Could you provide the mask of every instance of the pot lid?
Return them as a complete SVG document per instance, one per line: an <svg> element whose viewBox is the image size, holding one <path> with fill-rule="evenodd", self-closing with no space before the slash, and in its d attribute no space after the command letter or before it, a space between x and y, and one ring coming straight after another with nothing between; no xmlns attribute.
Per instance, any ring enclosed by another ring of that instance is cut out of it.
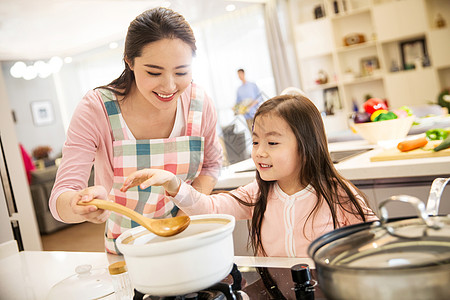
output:
<svg viewBox="0 0 450 300"><path fill-rule="evenodd" d="M312 243L309 249L309 253L315 263L332 268L365 269L399 269L423 267L445 264L450 264L450 217L428 217L425 212L425 205L419 200L413 196L394 196L380 204L380 208L382 216L379 221L354 225L333 231L319 238ZM387 220L387 211L384 206L389 201L396 201L398 200L411 203L419 213L419 218L411 218L392 221Z"/></svg>
<svg viewBox="0 0 450 300"><path fill-rule="evenodd" d="M92 265L80 265L75 268L75 274L59 282L52 287L47 298L51 300L55 299L113 299L114 295L114 289L111 278L106 268L92 268Z"/></svg>

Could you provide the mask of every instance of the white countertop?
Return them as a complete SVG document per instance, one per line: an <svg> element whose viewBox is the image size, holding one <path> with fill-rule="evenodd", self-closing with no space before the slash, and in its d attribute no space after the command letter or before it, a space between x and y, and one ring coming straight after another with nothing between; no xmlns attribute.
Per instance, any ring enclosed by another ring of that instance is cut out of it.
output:
<svg viewBox="0 0 450 300"><path fill-rule="evenodd" d="M110 263L124 259L120 256L107 254L102 252L73 252L51 251L22 251L0 259L0 299L21 300L25 299L30 300L42 300L46 298L51 288L57 283L66 278L75 274L75 268L80 265L89 264L94 268L107 268ZM236 256L234 261L239 266L245 266L254 267L258 266L277 267L290 267L299 263L304 263L309 264L312 269L315 266L312 260L308 258L273 258Z"/></svg>
<svg viewBox="0 0 450 300"><path fill-rule="evenodd" d="M387 161L371 162L369 158L384 150L383 146L369 144L362 139L357 141L353 141L334 143L329 143L329 151L338 151L360 149L365 149L374 147L374 149L335 164L336 169L347 179L352 180L380 179L385 178L396 178L416 176L433 176L437 175L450 174L450 156L431 158L410 159ZM254 165L252 159L248 159L223 169L215 187L216 190L225 189L230 189L247 184L253 181L255 177L255 171L240 172L243 170L251 169Z"/></svg>

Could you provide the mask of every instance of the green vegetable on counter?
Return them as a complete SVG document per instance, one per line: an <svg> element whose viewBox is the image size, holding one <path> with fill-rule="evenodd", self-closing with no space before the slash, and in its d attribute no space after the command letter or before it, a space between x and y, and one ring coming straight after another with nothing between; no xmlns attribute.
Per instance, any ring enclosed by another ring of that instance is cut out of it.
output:
<svg viewBox="0 0 450 300"><path fill-rule="evenodd" d="M408 115L408 116L412 116L413 115L413 111L407 106L402 106L398 109L406 111Z"/></svg>
<svg viewBox="0 0 450 300"><path fill-rule="evenodd" d="M445 140L449 134L449 133L446 129L440 128L436 128L426 131L426 136L428 139L429 140Z"/></svg>
<svg viewBox="0 0 450 300"><path fill-rule="evenodd" d="M441 143L432 150L436 152L438 151L446 149L450 147L450 136L448 136L445 140L441 141L443 142Z"/></svg>

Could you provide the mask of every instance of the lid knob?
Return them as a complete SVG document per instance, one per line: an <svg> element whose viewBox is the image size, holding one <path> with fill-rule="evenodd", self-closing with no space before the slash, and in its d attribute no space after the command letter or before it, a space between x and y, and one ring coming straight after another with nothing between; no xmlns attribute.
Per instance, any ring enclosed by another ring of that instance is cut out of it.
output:
<svg viewBox="0 0 450 300"><path fill-rule="evenodd" d="M112 275L116 275L121 274L128 271L127 270L127 269L125 261L120 261L109 265L108 269L110 274Z"/></svg>

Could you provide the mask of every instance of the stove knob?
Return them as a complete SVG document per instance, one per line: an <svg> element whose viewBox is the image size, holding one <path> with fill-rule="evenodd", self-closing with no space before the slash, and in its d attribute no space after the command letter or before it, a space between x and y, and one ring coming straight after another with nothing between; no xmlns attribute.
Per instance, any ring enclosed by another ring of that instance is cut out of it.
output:
<svg viewBox="0 0 450 300"><path fill-rule="evenodd" d="M311 279L311 275L310 271L309 266L308 264L298 264L291 267L291 270L292 278L294 282L299 284L303 284L310 281Z"/></svg>

